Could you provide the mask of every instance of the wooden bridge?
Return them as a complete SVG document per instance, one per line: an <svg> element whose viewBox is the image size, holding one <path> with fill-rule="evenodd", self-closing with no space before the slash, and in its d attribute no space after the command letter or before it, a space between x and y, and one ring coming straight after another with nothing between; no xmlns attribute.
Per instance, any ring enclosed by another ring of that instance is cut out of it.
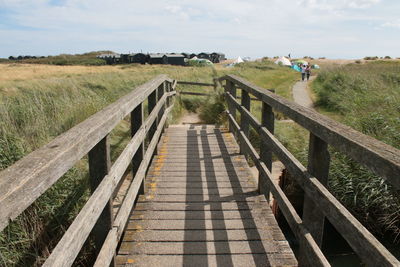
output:
<svg viewBox="0 0 400 267"><path fill-rule="evenodd" d="M0 173L0 231L27 208L83 157L88 156L92 194L44 264L44 266L71 266L91 233L97 250L96 266L257 266L330 266L321 249L324 220L328 219L367 266L400 266L400 262L341 205L326 188L329 171L329 145L366 167L399 190L400 151L308 109L304 108L235 76L227 76L220 78L228 105L229 129L207 125L167 126L167 119L173 105L177 82L162 75L135 89L127 95L56 138L52 142L33 152ZM281 112L310 132L308 167L304 167L274 136L274 112ZM303 215L298 215L279 185L272 180L271 171L273 154L281 161L305 192ZM132 139L111 167L108 135L120 121L130 114ZM271 196L277 204L300 245L295 257L270 209ZM262 103L261 122L251 112L251 102L254 98ZM257 151L249 140L250 126L260 136L261 144ZM259 177L253 177L248 164L249 159L259 170ZM115 197L123 194L123 200L113 212ZM133 179L124 178L129 165Z"/></svg>

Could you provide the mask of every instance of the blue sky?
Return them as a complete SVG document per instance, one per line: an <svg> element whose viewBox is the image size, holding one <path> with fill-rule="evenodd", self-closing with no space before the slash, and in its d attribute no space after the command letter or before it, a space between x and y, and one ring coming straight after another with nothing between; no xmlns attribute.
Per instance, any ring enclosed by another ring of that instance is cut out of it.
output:
<svg viewBox="0 0 400 267"><path fill-rule="evenodd" d="M307 56L337 58L361 58L365 56L385 56L400 57L400 0L209 0L196 1L180 0L120 0L116 1L102 0L0 0L0 57L23 55L54 55L62 53L80 53L101 50L110 50L121 53L134 52L186 52L218 51L225 52L229 57L248 56L254 58L266 56L286 55L290 53L295 57Z"/></svg>

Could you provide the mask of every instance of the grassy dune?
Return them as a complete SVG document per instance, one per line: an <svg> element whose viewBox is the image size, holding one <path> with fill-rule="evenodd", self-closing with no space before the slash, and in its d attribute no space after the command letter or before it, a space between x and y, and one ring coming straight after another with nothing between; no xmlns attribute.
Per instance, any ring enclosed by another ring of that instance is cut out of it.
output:
<svg viewBox="0 0 400 267"><path fill-rule="evenodd" d="M58 135L64 132L127 93L137 86L162 73L169 75L172 79L203 82L211 82L213 78L232 73L243 77L260 86L276 89L277 93L290 98L290 89L298 75L290 69L273 65L269 62L248 63L232 68L227 68L218 65L214 68L206 67L157 66L141 65L97 66L62 66L11 64L0 64L0 137L0 170L7 167L28 153L45 144ZM23 266L40 265L57 242L89 195L87 179L87 159L84 158L39 199L0 234L0 266ZM176 120L188 105L212 109L218 101L218 97L185 99L184 97L178 100L173 113ZM114 160L130 136L128 120L122 122L111 134L112 157ZM83 252L76 264L90 265L91 245ZM177 88L191 91L202 91L202 88L188 86ZM217 108L213 111L217 113L221 110ZM255 110L259 109L256 103Z"/></svg>
<svg viewBox="0 0 400 267"><path fill-rule="evenodd" d="M318 77L313 84L313 88L317 96L317 104L319 111L333 117L337 120L392 146L400 149L400 62L392 61L377 62L362 64L354 64L333 68L327 71L321 71ZM388 184L337 151L332 151L332 163L330 179L331 190L360 220L376 233L382 234L387 233L392 235L393 239L397 240L400 233L400 199L398 193Z"/></svg>

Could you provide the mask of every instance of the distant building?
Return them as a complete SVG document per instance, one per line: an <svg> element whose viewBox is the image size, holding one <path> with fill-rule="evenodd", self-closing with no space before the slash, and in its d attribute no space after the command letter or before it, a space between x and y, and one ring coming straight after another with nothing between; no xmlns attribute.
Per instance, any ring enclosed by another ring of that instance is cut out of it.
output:
<svg viewBox="0 0 400 267"><path fill-rule="evenodd" d="M184 58L190 59L190 55L192 54L188 53L182 52L184 53L180 53L184 56Z"/></svg>
<svg viewBox="0 0 400 267"><path fill-rule="evenodd" d="M174 65L180 65L184 66L185 64L185 60L184 62L185 56L182 54L167 54L167 64Z"/></svg>
<svg viewBox="0 0 400 267"><path fill-rule="evenodd" d="M225 54L216 52L210 54L210 61L214 63L219 63L224 60L226 60Z"/></svg>
<svg viewBox="0 0 400 267"><path fill-rule="evenodd" d="M197 56L197 57L202 59L206 59L210 60L210 54L209 53L201 52L203 53L199 53Z"/></svg>
<svg viewBox="0 0 400 267"><path fill-rule="evenodd" d="M159 53L155 54L149 54L148 63L151 64L168 64L168 59L166 55L164 54Z"/></svg>
<svg viewBox="0 0 400 267"><path fill-rule="evenodd" d="M135 54L130 54L130 55L129 59L130 63L134 63L145 64L147 61L148 63L148 56L142 53L137 53Z"/></svg>
<svg viewBox="0 0 400 267"><path fill-rule="evenodd" d="M97 58L103 59L107 62L105 63L111 65L114 64L119 64L120 62L120 55L118 54L104 54L97 56Z"/></svg>

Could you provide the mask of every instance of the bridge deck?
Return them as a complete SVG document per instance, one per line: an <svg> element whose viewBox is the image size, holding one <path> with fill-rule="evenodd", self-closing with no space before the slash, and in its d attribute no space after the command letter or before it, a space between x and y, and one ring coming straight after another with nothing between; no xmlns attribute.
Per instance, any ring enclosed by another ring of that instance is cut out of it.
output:
<svg viewBox="0 0 400 267"><path fill-rule="evenodd" d="M146 179L146 194L140 197L130 219L118 252L117 261L118 266L297 266L297 262L274 217L264 197L257 194L257 186L244 156L240 155L238 147L232 135L224 130L204 125L192 126L172 126L167 129L160 143L158 154L153 161Z"/></svg>

